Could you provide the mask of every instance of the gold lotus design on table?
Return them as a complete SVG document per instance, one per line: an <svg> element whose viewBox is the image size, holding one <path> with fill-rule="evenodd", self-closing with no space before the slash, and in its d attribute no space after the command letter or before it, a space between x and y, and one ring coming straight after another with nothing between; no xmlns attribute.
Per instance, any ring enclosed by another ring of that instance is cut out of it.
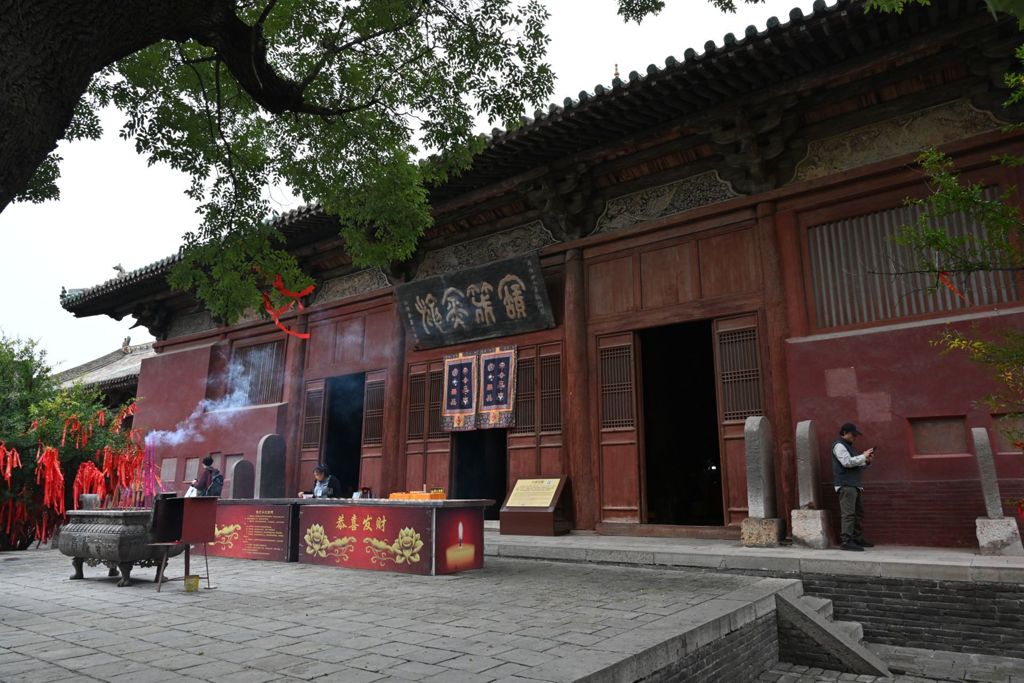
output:
<svg viewBox="0 0 1024 683"><path fill-rule="evenodd" d="M356 539L351 536L345 536L335 539L330 538L321 524L313 524L308 527L304 536L306 547L306 553L315 557L325 558L329 556L335 557L335 562L346 561Z"/></svg>
<svg viewBox="0 0 1024 683"><path fill-rule="evenodd" d="M367 544L366 552L371 554L371 563L383 565L388 560L398 565L404 564L411 565L420 561L420 551L424 545L420 534L413 528L407 527L400 530L398 537L392 543L374 538L364 538L363 542Z"/></svg>

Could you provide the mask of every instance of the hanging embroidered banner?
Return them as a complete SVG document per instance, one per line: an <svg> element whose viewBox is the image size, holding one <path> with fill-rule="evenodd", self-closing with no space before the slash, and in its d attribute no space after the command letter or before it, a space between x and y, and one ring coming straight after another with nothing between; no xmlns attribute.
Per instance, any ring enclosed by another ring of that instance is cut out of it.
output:
<svg viewBox="0 0 1024 683"><path fill-rule="evenodd" d="M492 350L479 352L480 380L479 402L476 427L480 429L514 427L514 412L516 365L516 346L503 346Z"/></svg>
<svg viewBox="0 0 1024 683"><path fill-rule="evenodd" d="M466 431L476 429L477 395L478 376L477 371L477 351L446 356L444 360L445 392L442 413L443 427L445 431Z"/></svg>

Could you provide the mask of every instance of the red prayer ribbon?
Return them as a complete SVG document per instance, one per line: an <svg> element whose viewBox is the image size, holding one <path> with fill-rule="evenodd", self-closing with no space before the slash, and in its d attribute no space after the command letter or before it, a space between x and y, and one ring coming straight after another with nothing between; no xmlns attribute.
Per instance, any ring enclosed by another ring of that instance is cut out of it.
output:
<svg viewBox="0 0 1024 683"><path fill-rule="evenodd" d="M967 298L954 284L946 271L941 271L938 275L938 281L942 284L954 294L966 302Z"/></svg>
<svg viewBox="0 0 1024 683"><path fill-rule="evenodd" d="M315 285L311 285L298 292L287 289L284 285L281 275L277 274L274 280L273 287L283 296L293 300L275 310L267 293L262 293L264 308L278 328L287 334L303 340L309 339L311 335L307 333L298 332L290 329L280 321L280 317L289 311L297 304L299 311L305 309L300 299L310 294L315 289Z"/></svg>

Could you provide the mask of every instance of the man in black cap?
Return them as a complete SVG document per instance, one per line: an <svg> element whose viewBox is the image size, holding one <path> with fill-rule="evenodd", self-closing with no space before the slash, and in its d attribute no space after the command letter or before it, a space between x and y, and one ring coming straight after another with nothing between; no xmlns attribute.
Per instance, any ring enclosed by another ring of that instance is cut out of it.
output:
<svg viewBox="0 0 1024 683"><path fill-rule="evenodd" d="M874 545L864 539L862 527L863 517L863 494L862 477L863 471L872 461L875 448L869 448L863 453L858 452L854 446L854 442L861 433L854 423L843 423L839 430L839 438L834 443L832 449L832 459L835 489L838 494L841 513L841 549L851 551L863 551L864 547L870 547Z"/></svg>

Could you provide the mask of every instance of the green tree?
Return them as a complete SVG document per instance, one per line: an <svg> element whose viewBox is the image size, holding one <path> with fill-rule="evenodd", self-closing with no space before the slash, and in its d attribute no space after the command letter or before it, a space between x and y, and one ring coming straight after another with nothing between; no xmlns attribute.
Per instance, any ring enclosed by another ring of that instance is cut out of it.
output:
<svg viewBox="0 0 1024 683"><path fill-rule="evenodd" d="M105 454L141 462L136 437L120 423L118 418L127 405L110 414L104 408L99 391L79 385L63 389L51 378L44 351L34 342L0 336L0 549L23 549L35 539L46 540L63 518L60 508L73 508L73 483L81 465L91 459L102 469ZM56 505L46 502L43 487L46 482L37 481L40 456L48 447L56 452L64 482L62 504ZM13 452L18 452L20 465L16 467ZM107 487L112 489L113 484L107 476Z"/></svg>
<svg viewBox="0 0 1024 683"><path fill-rule="evenodd" d="M0 0L0 173L0 212L13 200L41 201L58 197L59 158L52 153L58 141L99 137L98 108L112 104L127 117L122 132L151 163L164 162L191 175L190 196L198 203L201 225L184 237L189 250L171 279L174 286L195 291L215 315L229 322L258 299L275 273L296 289L307 283L293 258L279 248L281 236L263 222L273 214L264 194L268 186L281 186L339 218L342 234L356 265L383 265L408 258L431 220L425 188L465 169L485 142L472 131L477 115L512 129L520 125L525 103L540 107L552 91L553 75L545 60L547 11L540 0L37 0ZM638 21L664 7L662 0L618 0L623 19ZM708 0L723 11L735 11L735 0Z"/></svg>

